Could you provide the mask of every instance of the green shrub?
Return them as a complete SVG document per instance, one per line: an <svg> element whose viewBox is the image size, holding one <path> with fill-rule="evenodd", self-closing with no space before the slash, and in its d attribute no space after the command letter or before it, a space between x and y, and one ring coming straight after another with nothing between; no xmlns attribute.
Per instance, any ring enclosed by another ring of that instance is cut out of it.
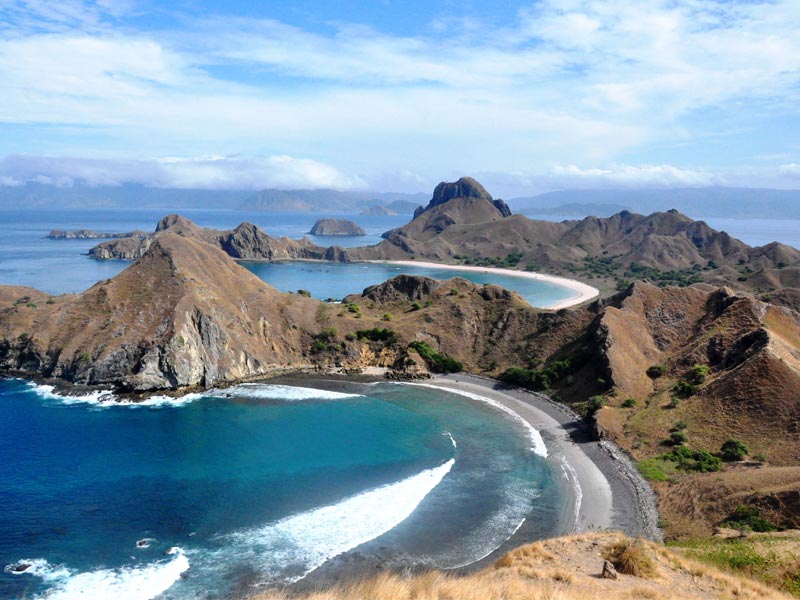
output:
<svg viewBox="0 0 800 600"><path fill-rule="evenodd" d="M686 429L688 425L685 421L681 420L678 420L674 425L671 431L682 431Z"/></svg>
<svg viewBox="0 0 800 600"><path fill-rule="evenodd" d="M417 311L421 309L422 307L422 305L418 302L413 302L411 306L411 311Z"/></svg>
<svg viewBox="0 0 800 600"><path fill-rule="evenodd" d="M298 295L300 295L311 298L311 294L310 291L303 289L298 289L297 292Z"/></svg>
<svg viewBox="0 0 800 600"><path fill-rule="evenodd" d="M685 398L691 397L693 395L697 392L697 385L690 382L682 379L677 382L673 388L673 391L678 397Z"/></svg>
<svg viewBox="0 0 800 600"><path fill-rule="evenodd" d="M626 398L622 403L622 407L626 408L630 408L636 406L637 402L634 398Z"/></svg>
<svg viewBox="0 0 800 600"><path fill-rule="evenodd" d="M31 308L37 308L37 304L32 302L28 302L26 305L26 307Z"/></svg>
<svg viewBox="0 0 800 600"><path fill-rule="evenodd" d="M605 405L606 401L604 397L599 395L594 396L590 397L587 403L587 416L593 416L598 411Z"/></svg>
<svg viewBox="0 0 800 600"><path fill-rule="evenodd" d="M664 365L652 365L647 369L646 373L650 378L655 379L660 377L665 374L667 369Z"/></svg>
<svg viewBox="0 0 800 600"><path fill-rule="evenodd" d="M446 373L451 373L460 372L463 368L463 364L452 358L437 352L426 343L421 341L414 341L409 344L409 348L415 350L425 361L430 369L435 372Z"/></svg>
<svg viewBox="0 0 800 600"><path fill-rule="evenodd" d="M541 391L547 389L570 373L573 367L571 361L568 359L554 361L550 366L539 369L535 368L538 363L535 359L530 359L530 368L514 367L510 368L498 377L504 382L537 391Z"/></svg>
<svg viewBox="0 0 800 600"><path fill-rule="evenodd" d="M710 370L707 365L696 364L692 368L686 378L689 383L696 385L700 385L705 382Z"/></svg>
<svg viewBox="0 0 800 600"><path fill-rule="evenodd" d="M728 461L741 461L748 455L749 449L743 442L731 438L722 444L721 453L723 460Z"/></svg>
<svg viewBox="0 0 800 600"><path fill-rule="evenodd" d="M313 343L311 348L312 352L316 354L324 351L329 347L326 343L319 339L315 339Z"/></svg>
<svg viewBox="0 0 800 600"><path fill-rule="evenodd" d="M674 409L678 408L680 404L680 400L678 397L674 396L670 398L670 402L668 405L669 408Z"/></svg>
<svg viewBox="0 0 800 600"><path fill-rule="evenodd" d="M392 320L392 316L390 313L386 313L382 316L382 320L387 322Z"/></svg>
<svg viewBox="0 0 800 600"><path fill-rule="evenodd" d="M676 463L676 467L684 471L709 472L717 471L721 468L722 460L705 450L700 449L692 450L684 446L679 446L668 453L662 454L659 458Z"/></svg>
<svg viewBox="0 0 800 600"><path fill-rule="evenodd" d="M347 303L345 306L348 312L358 315L360 315L361 311L361 307L354 303Z"/></svg>
<svg viewBox="0 0 800 600"><path fill-rule="evenodd" d="M382 328L374 328L366 330L356 330L356 337L360 340L379 341L389 343L395 342L397 338L397 334L393 330Z"/></svg>
<svg viewBox="0 0 800 600"><path fill-rule="evenodd" d="M760 516L760 511L758 507L752 506L740 505L723 521L722 525L731 529L746 530L757 532L768 532L776 530L776 526Z"/></svg>

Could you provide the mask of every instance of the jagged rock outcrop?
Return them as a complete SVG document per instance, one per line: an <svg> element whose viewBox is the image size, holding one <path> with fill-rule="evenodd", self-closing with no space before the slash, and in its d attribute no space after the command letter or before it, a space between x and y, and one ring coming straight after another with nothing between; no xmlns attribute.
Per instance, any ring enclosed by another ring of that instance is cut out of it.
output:
<svg viewBox="0 0 800 600"><path fill-rule="evenodd" d="M314 225L309 232L311 235L320 236L344 236L353 237L366 235L365 230L355 223L346 219L324 218L316 221Z"/></svg>
<svg viewBox="0 0 800 600"><path fill-rule="evenodd" d="M295 240L286 237L276 238L267 234L254 224L244 222L232 230L219 230L204 228L179 215L168 215L159 221L154 233L142 238L137 237L117 239L99 244L89 251L89 255L97 259L115 259L134 260L143 256L154 239L168 233L203 241L219 247L233 258L242 259L275 260L306 259L328 260L327 256L336 256L336 250L316 246L307 239Z"/></svg>

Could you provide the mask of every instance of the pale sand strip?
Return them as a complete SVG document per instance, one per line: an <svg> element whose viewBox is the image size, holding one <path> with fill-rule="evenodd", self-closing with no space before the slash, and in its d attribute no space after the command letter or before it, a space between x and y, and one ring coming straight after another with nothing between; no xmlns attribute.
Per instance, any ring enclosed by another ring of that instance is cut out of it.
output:
<svg viewBox="0 0 800 600"><path fill-rule="evenodd" d="M548 452L548 460L556 471L564 478L573 495L575 509L569 523L565 523L564 533L581 532L601 528L613 528L616 524L613 519L613 499L612 488L607 478L591 458L576 444L572 441L561 423L552 416L528 403L521 400L504 391L494 389L485 383L466 376L435 377L425 384L429 386L440 388L457 394L462 392L472 395L485 397L504 406L539 431L544 439Z"/></svg>
<svg viewBox="0 0 800 600"><path fill-rule="evenodd" d="M500 268L456 265L417 261L372 260L363 262L416 267L480 272L484 273L531 279L550 283L567 288L574 292L574 295L566 299L540 308L557 310L580 304L599 296L599 290L582 282L561 277L531 272Z"/></svg>

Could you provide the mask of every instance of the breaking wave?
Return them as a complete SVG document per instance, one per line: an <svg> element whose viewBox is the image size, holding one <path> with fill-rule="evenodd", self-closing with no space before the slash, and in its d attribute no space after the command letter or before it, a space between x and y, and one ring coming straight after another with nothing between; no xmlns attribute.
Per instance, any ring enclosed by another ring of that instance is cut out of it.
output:
<svg viewBox="0 0 800 600"><path fill-rule="evenodd" d="M167 552L173 557L168 560L152 563L142 567L125 567L117 569L103 569L86 572L77 572L62 565L52 565L45 559L22 560L5 567L5 571L17 575L31 575L42 579L49 588L43 595L33 597L49 600L73 600L77 598L89 600L150 600L172 587L190 567L189 561L182 549L175 547Z"/></svg>

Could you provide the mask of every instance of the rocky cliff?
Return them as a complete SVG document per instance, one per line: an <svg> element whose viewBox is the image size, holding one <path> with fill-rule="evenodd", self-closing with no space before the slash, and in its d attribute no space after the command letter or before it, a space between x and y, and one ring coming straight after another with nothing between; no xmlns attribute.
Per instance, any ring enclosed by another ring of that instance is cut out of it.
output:
<svg viewBox="0 0 800 600"><path fill-rule="evenodd" d="M144 237L131 237L116 239L99 244L89 251L89 255L97 259L113 259L134 260L143 256L154 239L168 233L203 241L217 246L236 259L274 260L306 259L329 260L337 260L337 248L324 248L316 246L307 239L295 240L285 237L276 238L267 234L257 226L247 222L243 222L233 230L219 230L204 228L179 215L168 215L159 221L154 233Z"/></svg>

